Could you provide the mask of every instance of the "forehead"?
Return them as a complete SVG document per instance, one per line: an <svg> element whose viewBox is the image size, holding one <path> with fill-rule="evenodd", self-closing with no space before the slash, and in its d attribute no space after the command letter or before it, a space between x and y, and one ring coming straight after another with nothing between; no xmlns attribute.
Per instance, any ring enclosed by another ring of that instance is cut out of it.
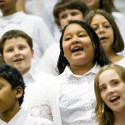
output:
<svg viewBox="0 0 125 125"><path fill-rule="evenodd" d="M7 39L6 42L5 40L4 47L11 45L15 46L21 44L28 45L27 40L21 37L13 37L15 38Z"/></svg>
<svg viewBox="0 0 125 125"><path fill-rule="evenodd" d="M65 30L64 34L68 34L75 33L83 32L87 33L85 29L79 24L75 23L68 25Z"/></svg>
<svg viewBox="0 0 125 125"><path fill-rule="evenodd" d="M11 82L10 84L7 80L0 76L0 85L11 85Z"/></svg>
<svg viewBox="0 0 125 125"><path fill-rule="evenodd" d="M99 82L101 82L99 83L108 82L114 79L121 79L118 73L116 73L118 72L113 69L108 69L104 71L100 74L99 78Z"/></svg>
<svg viewBox="0 0 125 125"><path fill-rule="evenodd" d="M107 20L105 16L104 18L104 16L100 14L96 14L93 18L92 17L91 24L98 23L106 23L106 22L110 23L108 20L108 18Z"/></svg>
<svg viewBox="0 0 125 125"><path fill-rule="evenodd" d="M61 10L59 14L60 15L64 13L77 12L83 13L78 9L66 9L68 8Z"/></svg>

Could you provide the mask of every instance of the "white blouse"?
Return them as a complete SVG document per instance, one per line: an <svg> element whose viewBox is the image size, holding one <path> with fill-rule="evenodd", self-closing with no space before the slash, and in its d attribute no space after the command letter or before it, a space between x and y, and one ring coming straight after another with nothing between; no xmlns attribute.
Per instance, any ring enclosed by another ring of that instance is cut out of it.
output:
<svg viewBox="0 0 125 125"><path fill-rule="evenodd" d="M100 68L95 65L91 70L83 75L76 75L72 73L69 67L66 67L66 68L64 72L64 78L62 82L61 83L60 93L59 102L61 116L62 120L62 124L65 125L84 125L82 124L89 125L87 124L92 125L96 124L95 121L94 113L96 100L95 96L94 87L94 79L96 74L99 69Z"/></svg>

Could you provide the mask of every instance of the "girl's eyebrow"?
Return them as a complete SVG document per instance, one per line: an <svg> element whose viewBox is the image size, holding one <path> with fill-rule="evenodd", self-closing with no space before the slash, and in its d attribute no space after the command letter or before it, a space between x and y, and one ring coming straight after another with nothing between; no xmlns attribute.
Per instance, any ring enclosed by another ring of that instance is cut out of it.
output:
<svg viewBox="0 0 125 125"><path fill-rule="evenodd" d="M85 33L87 32L83 30L79 30L77 33L85 32ZM70 34L72 33L68 33L63 36L71 35Z"/></svg>

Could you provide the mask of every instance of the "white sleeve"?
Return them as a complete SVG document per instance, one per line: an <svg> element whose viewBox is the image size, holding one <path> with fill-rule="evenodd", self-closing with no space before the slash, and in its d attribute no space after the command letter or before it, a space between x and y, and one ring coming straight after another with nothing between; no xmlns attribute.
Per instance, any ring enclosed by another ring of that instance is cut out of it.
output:
<svg viewBox="0 0 125 125"><path fill-rule="evenodd" d="M53 125L55 124L51 121L47 119L43 118L35 117L31 116L27 116L29 117L27 118L24 125Z"/></svg>
<svg viewBox="0 0 125 125"><path fill-rule="evenodd" d="M38 70L39 70L43 72L44 72L57 76L58 74L58 72L56 70L58 60L60 52L59 45L60 44L54 44L50 46L46 51L43 57L40 61L38 65Z"/></svg>
<svg viewBox="0 0 125 125"><path fill-rule="evenodd" d="M26 88L26 89L24 97L24 101L21 107L23 110L27 112L29 116L44 118L48 118L46 119L53 121L51 110L47 99L47 95L45 90L45 86L43 84L39 84L37 83L35 84L29 84Z"/></svg>

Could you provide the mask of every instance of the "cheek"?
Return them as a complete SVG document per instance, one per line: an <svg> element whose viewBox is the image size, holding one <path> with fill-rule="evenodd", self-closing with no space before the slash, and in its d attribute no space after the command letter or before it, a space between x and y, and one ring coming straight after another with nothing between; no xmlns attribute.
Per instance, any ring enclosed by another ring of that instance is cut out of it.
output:
<svg viewBox="0 0 125 125"><path fill-rule="evenodd" d="M68 55L70 51L70 45L69 45L65 43L65 44L62 45L64 54L64 56Z"/></svg>
<svg viewBox="0 0 125 125"><path fill-rule="evenodd" d="M11 62L13 59L13 55L11 54L4 54L3 56L6 63Z"/></svg>

